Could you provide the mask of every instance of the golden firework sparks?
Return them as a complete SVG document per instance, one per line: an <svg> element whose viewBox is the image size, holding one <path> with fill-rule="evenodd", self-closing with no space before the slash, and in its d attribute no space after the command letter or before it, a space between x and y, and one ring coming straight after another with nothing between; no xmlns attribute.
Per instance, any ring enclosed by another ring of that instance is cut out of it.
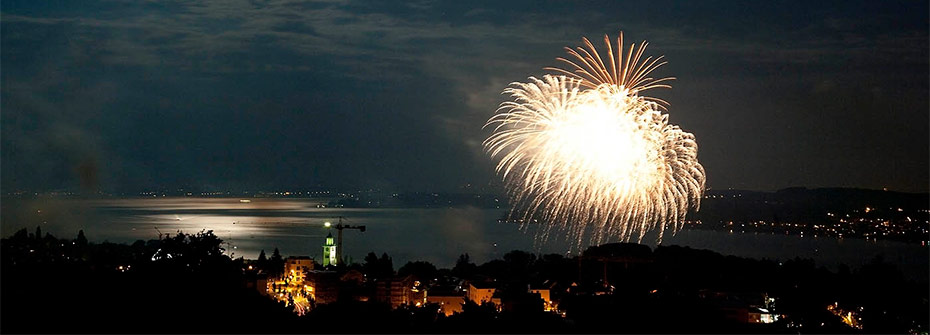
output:
<svg viewBox="0 0 930 335"><path fill-rule="evenodd" d="M511 96L512 100L504 102L486 124L493 131L484 144L506 186L515 205L511 216L518 216L525 222L541 221L547 226L539 237L546 239L552 227L561 228L580 245L588 227L594 242L641 240L648 231L657 229L660 242L666 229L679 230L689 208L698 208L705 184L705 173L697 158L697 144L693 135L668 122L668 115L662 113L664 101L641 95L642 91L653 88L670 88L665 82L674 78L653 79L648 74L665 63L660 56L643 58L646 42L637 49L634 43L624 57L622 32L617 40L616 55L606 35L607 64L587 38L583 39L586 48L566 48L574 60L557 58L569 65L571 69L547 68L562 75L545 75L540 79L532 77L525 83L512 83L503 93Z"/></svg>

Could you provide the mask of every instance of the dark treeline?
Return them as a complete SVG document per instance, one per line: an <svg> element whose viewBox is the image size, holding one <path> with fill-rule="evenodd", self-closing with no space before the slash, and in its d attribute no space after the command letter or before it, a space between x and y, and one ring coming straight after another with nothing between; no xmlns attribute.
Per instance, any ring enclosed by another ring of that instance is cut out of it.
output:
<svg viewBox="0 0 930 335"><path fill-rule="evenodd" d="M180 233L160 240L138 241L131 245L108 243L89 243L82 232L74 239L59 239L47 234L39 237L22 230L11 237L2 240L2 308L2 333L164 333L227 332L231 331L260 332L266 327L254 321L284 323L295 319L287 309L241 284L248 280L240 269L242 260L234 260L223 254L222 241L210 232L191 234Z"/></svg>
<svg viewBox="0 0 930 335"><path fill-rule="evenodd" d="M427 262L409 262L396 270L389 255L371 253L360 263L334 269L338 271L358 270L370 281L396 276L416 276L428 287L461 287L467 283L494 283L503 298L522 303L499 313L493 306L465 302L463 312L447 317L437 313L437 305L391 309L388 305L354 299L349 295L333 303L319 305L303 317L255 290L256 274L279 272L283 263L278 251L255 262L230 258L222 249L222 241L209 231L192 234L179 233L158 240L138 241L132 244L90 243L81 231L73 240L24 230L2 240L0 330L4 333L334 333L359 332L390 333L488 333L511 332L529 333L594 332L627 333L904 333L927 330L928 284L906 281L896 267L879 258L859 269L842 268L834 273L805 259L779 261L747 259L676 246L650 247L633 244L610 244L589 248L578 258L513 251L483 264L476 264L463 254L452 269L438 269ZM729 297L756 294L777 297L776 311L787 316L772 324L736 323L725 315ZM832 303L861 307L862 330L850 328L825 308ZM549 287L565 316L540 311L538 297L526 294L528 285ZM247 264L256 264L262 271L245 271Z"/></svg>

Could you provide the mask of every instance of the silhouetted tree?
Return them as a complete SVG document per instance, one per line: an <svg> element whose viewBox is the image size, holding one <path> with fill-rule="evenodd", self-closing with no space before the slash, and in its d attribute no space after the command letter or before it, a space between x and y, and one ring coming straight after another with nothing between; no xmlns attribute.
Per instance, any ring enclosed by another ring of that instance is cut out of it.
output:
<svg viewBox="0 0 930 335"><path fill-rule="evenodd" d="M37 226L35 233L35 239L37 240L41 240L43 236L42 233L41 227L39 226Z"/></svg>
<svg viewBox="0 0 930 335"><path fill-rule="evenodd" d="M392 259L384 252L379 259L374 252L369 252L364 259L365 263L362 267L363 271L372 279L382 279L390 277L394 275Z"/></svg>
<svg viewBox="0 0 930 335"><path fill-rule="evenodd" d="M187 268L193 270L197 270L203 268L212 268L224 264L228 264L232 261L228 256L224 254L225 249L221 247L223 241L211 231L202 231L196 234L186 234L180 231L176 236L166 238L162 241L159 249L151 258L161 264Z"/></svg>
<svg viewBox="0 0 930 335"><path fill-rule="evenodd" d="M24 240L2 239L0 255L2 298L0 333L110 333L136 329L142 325L150 332L166 332L183 329L187 332L261 332L271 325L271 332L294 332L295 315L245 284L240 261L232 261L221 249L222 241L210 232L184 234L147 242L137 241L131 245L110 243L88 243L82 231L79 235L82 246L78 247L77 240L67 239L37 242L24 231ZM68 301L77 303L77 308L54 309L34 314L50 301ZM126 309L127 296L145 302ZM158 315L172 322L152 321L152 315ZM160 249L162 258L151 259ZM250 319L248 323L229 322ZM51 318L58 322L45 322ZM82 255L79 260L74 254Z"/></svg>
<svg viewBox="0 0 930 335"><path fill-rule="evenodd" d="M535 263L533 272L537 274L538 279L555 281L570 282L578 279L578 272L577 263L574 259L569 259L559 254L547 254L539 257Z"/></svg>
<svg viewBox="0 0 930 335"><path fill-rule="evenodd" d="M28 238L28 232L26 228L23 228L18 231L12 236L12 239L18 241L22 241Z"/></svg>
<svg viewBox="0 0 930 335"><path fill-rule="evenodd" d="M504 260L507 264L508 276L513 280L526 280L531 275L530 271L536 260L536 255L528 252L518 250L514 250L509 252L503 256Z"/></svg>
<svg viewBox="0 0 930 335"><path fill-rule="evenodd" d="M268 271L267 267L268 263L268 260L263 249L262 249L258 257L257 262L256 262L259 269L262 270L266 272Z"/></svg>
<svg viewBox="0 0 930 335"><path fill-rule="evenodd" d="M269 273L277 275L283 272L284 261L282 257L278 248L276 247L273 251L271 258L270 258L268 266L270 266Z"/></svg>
<svg viewBox="0 0 930 335"><path fill-rule="evenodd" d="M477 321L486 321L494 319L497 315L496 310L496 304L487 301L483 302L479 305L475 303L470 300L466 299L463 305L463 313L470 319Z"/></svg>
<svg viewBox="0 0 930 335"><path fill-rule="evenodd" d="M504 261L499 259L494 259L480 265L477 269L476 273L490 278L494 278L499 279L503 281L510 281L508 264Z"/></svg>
<svg viewBox="0 0 930 335"><path fill-rule="evenodd" d="M387 255L386 253L382 253L382 255L379 260L379 272L387 276L392 276L394 273L392 258Z"/></svg>
<svg viewBox="0 0 930 335"><path fill-rule="evenodd" d="M379 263L377 255L374 252L370 252L364 257L363 272L373 279L377 278Z"/></svg>
<svg viewBox="0 0 930 335"><path fill-rule="evenodd" d="M79 246L86 246L88 242L87 238L86 238L84 233L83 230L79 230L75 243Z"/></svg>
<svg viewBox="0 0 930 335"><path fill-rule="evenodd" d="M465 279L469 279L476 273L477 269L477 265L471 262L469 254L465 252L465 254L460 255L455 265L452 270L452 274L457 277Z"/></svg>
<svg viewBox="0 0 930 335"><path fill-rule="evenodd" d="M414 262L408 262L398 270L398 275L401 276L413 275L420 280L427 282L433 281L436 277L438 270L433 264L423 261L416 261Z"/></svg>

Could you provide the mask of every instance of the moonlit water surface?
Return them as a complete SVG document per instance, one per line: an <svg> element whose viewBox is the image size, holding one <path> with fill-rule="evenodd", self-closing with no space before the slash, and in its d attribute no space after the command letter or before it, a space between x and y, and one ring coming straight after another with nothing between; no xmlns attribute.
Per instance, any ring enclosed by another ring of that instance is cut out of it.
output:
<svg viewBox="0 0 930 335"><path fill-rule="evenodd" d="M531 225L523 232L517 224L499 223L498 219L506 215L508 209L450 208L355 209L349 208L317 208L331 199L284 199L252 198L250 203L241 203L238 198L192 198L120 198L89 200L41 198L35 199L4 199L0 204L0 233L6 238L25 226L32 233L37 226L59 238L74 238L81 228L90 241L129 243L158 238L158 232L174 234L179 230L190 233L211 229L227 243L227 250L237 257L256 258L263 248L268 255L277 246L283 255L308 255L319 259L327 229L322 226L325 221L337 222L340 215L347 218L347 224L368 226L366 232L344 230L344 255L359 263L368 252L387 253L393 258L395 269L412 260L424 260L441 267L452 267L460 254L467 252L477 264L499 257L514 249L543 253L565 254L576 241L553 239L540 243L534 243L536 225ZM796 257L813 258L818 264L834 268L842 262L856 269L881 253L888 262L895 263L910 278L927 280L930 261L926 246L888 241L867 241L859 239L836 239L748 233L743 234L691 229L686 226L678 235L664 237L663 245L680 245L712 250L726 255L783 260Z"/></svg>

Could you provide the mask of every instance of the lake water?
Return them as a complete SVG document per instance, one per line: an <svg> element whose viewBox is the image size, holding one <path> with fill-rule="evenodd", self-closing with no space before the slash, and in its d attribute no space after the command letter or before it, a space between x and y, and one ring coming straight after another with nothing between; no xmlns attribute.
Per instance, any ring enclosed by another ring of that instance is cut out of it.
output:
<svg viewBox="0 0 930 335"><path fill-rule="evenodd" d="M344 230L344 256L360 262L369 251L388 253L393 258L396 269L410 260L424 260L441 267L451 267L460 254L467 253L478 263L497 258L514 249L543 253L568 254L575 243L553 235L547 240L536 239L537 224L521 229L520 225L497 222L507 211L502 209L456 208L425 209L421 208L386 209L318 208L330 199L288 199L254 198L246 204L235 198L135 198L90 200L53 198L24 199L4 198L0 205L0 233L5 237L24 227L31 232L38 226L55 236L73 238L82 228L89 240L127 243L158 238L158 233L195 232L211 229L227 243L226 249L236 257L256 258L263 248L269 256L275 246L285 255L307 255L320 259L325 236L333 230L324 227L324 222L337 223L340 216L345 217L345 224L366 226L366 231ZM743 234L685 228L675 236L665 236L662 245L679 245L711 250L727 255L784 260L796 257L811 258L819 264L834 269L841 263L856 268L878 255L895 264L911 279L927 280L930 269L930 254L927 247L897 242L806 237L747 233ZM655 247L654 238L647 238L643 243Z"/></svg>

